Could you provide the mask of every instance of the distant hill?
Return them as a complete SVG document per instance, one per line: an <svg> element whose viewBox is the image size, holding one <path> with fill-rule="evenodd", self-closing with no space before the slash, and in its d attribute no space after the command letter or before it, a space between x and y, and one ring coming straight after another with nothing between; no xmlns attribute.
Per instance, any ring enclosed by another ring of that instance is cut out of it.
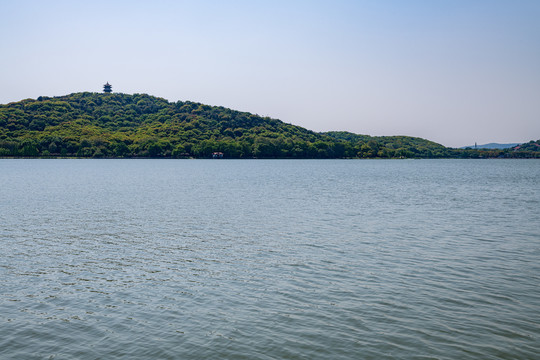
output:
<svg viewBox="0 0 540 360"><path fill-rule="evenodd" d="M477 145L476 146L477 149L503 149L516 147L520 143L509 143L505 144L495 143L487 143L489 144ZM471 145L473 146L468 146L462 147L459 149L465 149L469 148L474 149L476 145Z"/></svg>
<svg viewBox="0 0 540 360"><path fill-rule="evenodd" d="M528 150L513 152L506 150L460 150L447 148L439 144L420 138L404 136L381 136L375 137L344 132L333 132L319 133L275 119L215 106L188 101L170 102L164 99L145 94L99 93L82 92L63 96L28 99L0 106L0 157L73 157L116 158L120 157L183 158L187 157L208 158L215 152L222 152L225 158L434 158L453 157L468 158L491 157L540 157L540 153Z"/></svg>

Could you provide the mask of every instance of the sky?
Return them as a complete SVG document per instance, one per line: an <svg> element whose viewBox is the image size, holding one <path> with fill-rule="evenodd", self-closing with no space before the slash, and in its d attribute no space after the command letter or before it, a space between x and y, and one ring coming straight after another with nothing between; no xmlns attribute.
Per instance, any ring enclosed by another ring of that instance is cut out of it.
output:
<svg viewBox="0 0 540 360"><path fill-rule="evenodd" d="M0 104L41 96L59 96L82 91L101 92L104 82L112 84L114 93L145 93L172 101L186 100L215 105L275 118L316 131L347 131L375 136L402 135L421 137L451 147L456 147L493 142L518 143L540 139L540 1L536 0L332 0L324 1L200 0L196 1L138 0L49 1L0 0Z"/></svg>

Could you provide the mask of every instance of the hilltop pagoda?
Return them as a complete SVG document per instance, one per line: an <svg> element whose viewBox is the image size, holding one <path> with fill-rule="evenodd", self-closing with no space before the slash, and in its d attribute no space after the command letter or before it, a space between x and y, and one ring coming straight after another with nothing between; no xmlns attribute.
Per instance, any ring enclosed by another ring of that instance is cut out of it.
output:
<svg viewBox="0 0 540 360"><path fill-rule="evenodd" d="M106 93L111 93L112 91L112 86L107 82L103 87L103 91Z"/></svg>

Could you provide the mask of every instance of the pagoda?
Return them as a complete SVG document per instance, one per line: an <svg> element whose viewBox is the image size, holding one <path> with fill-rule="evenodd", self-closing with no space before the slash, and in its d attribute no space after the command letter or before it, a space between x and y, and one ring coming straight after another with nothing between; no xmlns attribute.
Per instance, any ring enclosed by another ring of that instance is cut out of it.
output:
<svg viewBox="0 0 540 360"><path fill-rule="evenodd" d="M111 93L112 91L112 86L107 82L103 87L103 91L106 93Z"/></svg>

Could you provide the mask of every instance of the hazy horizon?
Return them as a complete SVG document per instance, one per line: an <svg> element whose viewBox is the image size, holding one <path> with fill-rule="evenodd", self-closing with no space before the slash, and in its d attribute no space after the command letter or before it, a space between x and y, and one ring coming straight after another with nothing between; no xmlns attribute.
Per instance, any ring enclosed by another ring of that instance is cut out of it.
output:
<svg viewBox="0 0 540 360"><path fill-rule="evenodd" d="M2 104L40 96L59 96L82 91L101 92L104 82L112 83L114 93L145 93L172 101L194 101L267 116L316 131L345 131L376 136L404 135L420 137L452 147L492 143L520 143L540 139L540 22L540 1L443 1L435 3L424 1L332 1L255 2L179 1L123 1L80 3L65 1L2 1L0 9L6 19L0 24L3 55L0 59L1 79L0 100Z"/></svg>

